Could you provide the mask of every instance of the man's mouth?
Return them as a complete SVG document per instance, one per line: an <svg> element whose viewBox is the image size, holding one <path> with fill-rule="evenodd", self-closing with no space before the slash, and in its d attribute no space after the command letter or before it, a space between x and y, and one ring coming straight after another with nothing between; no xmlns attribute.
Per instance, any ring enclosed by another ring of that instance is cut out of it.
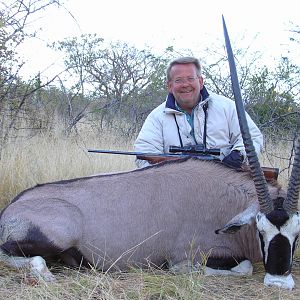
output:
<svg viewBox="0 0 300 300"><path fill-rule="evenodd" d="M191 90L187 90L185 91L181 91L182 95L183 94L191 93L193 91Z"/></svg>

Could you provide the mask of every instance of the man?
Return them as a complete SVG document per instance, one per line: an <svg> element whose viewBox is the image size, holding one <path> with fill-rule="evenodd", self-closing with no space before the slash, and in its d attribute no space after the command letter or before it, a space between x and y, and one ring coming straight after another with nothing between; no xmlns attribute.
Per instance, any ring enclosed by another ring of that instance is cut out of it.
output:
<svg viewBox="0 0 300 300"><path fill-rule="evenodd" d="M223 96L210 92L205 88L200 65L199 60L193 57L182 57L171 62L167 70L167 81L168 93L166 101L153 110L147 117L135 142L135 151L146 153L169 153L169 146L183 146L201 144L208 149L213 148L221 148L221 153L220 158L226 164L238 168L240 167L246 156L238 121L235 105L233 101ZM255 149L258 155L261 152L263 144L263 137L260 131L248 114L247 115L248 124ZM157 163L171 158L165 157L156 157L154 156L136 160L137 166L142 167Z"/></svg>

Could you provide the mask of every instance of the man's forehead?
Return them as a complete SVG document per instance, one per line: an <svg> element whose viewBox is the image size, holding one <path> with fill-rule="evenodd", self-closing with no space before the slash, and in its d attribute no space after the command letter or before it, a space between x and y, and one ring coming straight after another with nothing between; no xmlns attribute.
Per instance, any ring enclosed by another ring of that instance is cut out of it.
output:
<svg viewBox="0 0 300 300"><path fill-rule="evenodd" d="M196 66L194 64L190 63L191 64L177 64L173 66L172 67L170 71L171 75L177 75L183 73L181 74L190 73L192 75L196 74Z"/></svg>

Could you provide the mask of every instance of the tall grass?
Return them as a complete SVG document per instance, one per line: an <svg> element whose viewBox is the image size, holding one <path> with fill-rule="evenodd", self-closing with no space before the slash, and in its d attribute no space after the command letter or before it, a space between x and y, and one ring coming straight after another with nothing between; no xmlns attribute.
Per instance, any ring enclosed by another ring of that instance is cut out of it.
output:
<svg viewBox="0 0 300 300"><path fill-rule="evenodd" d="M27 188L37 184L57 180L73 178L101 173L129 170L135 168L134 160L134 156L124 156L104 154L95 154L86 152L88 148L103 149L114 149L131 150L132 143L115 137L111 132L102 133L101 138L90 132L85 132L75 137L64 138L51 134L41 134L26 140L19 139L8 145L3 149L2 158L0 165L0 205L6 203L19 192Z"/></svg>
<svg viewBox="0 0 300 300"><path fill-rule="evenodd" d="M237 278L227 277L206 277L198 273L182 275L173 275L165 271L149 269L148 271L134 270L128 273L103 274L95 270L69 270L60 265L51 270L56 274L57 281L52 284L39 283L38 285L31 285L26 271L17 271L0 264L0 299L259 299L300 299L300 288L293 291L285 291L275 288L267 288L263 286L263 268L261 264L254 265L254 276ZM126 141L111 132L103 132L100 136L85 130L78 136L65 139L58 135L46 134L33 137L29 140L19 140L5 147L0 165L0 206L2 207L21 191L39 183L103 173L130 170L135 168L134 157L102 154L87 153L86 148L132 150L133 141ZM300 285L300 277L299 264L297 260L293 273L296 278L296 285ZM263 155L262 164L268 166L278 166L276 161L271 162L269 156ZM286 175L282 174L280 179L284 185ZM286 167L286 162L280 162L281 169ZM284 151L284 147L277 151Z"/></svg>
<svg viewBox="0 0 300 300"><path fill-rule="evenodd" d="M292 142L284 142L280 141L276 143L266 141L265 148L260 158L261 165L266 166L279 168L279 175L278 180L281 185L286 189L287 185L291 170L292 156L292 146L293 148Z"/></svg>
<svg viewBox="0 0 300 300"><path fill-rule="evenodd" d="M102 132L100 136L89 130L83 129L78 135L67 138L61 137L58 130L54 133L36 135L29 139L19 139L9 144L3 149L2 158L0 162L0 206L7 203L11 198L24 189L38 184L56 180L66 179L95 174L128 170L136 168L133 156L88 153L87 148L98 149L114 149L132 151L134 139L130 140L122 138L115 132ZM279 181L285 188L289 174L289 160L291 145L282 144L268 145L260 159L262 165L266 166L277 167L280 169Z"/></svg>

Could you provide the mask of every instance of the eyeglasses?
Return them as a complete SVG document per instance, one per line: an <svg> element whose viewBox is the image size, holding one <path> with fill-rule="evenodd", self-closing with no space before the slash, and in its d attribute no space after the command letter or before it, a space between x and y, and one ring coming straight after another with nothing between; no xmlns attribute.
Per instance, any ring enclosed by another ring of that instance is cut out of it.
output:
<svg viewBox="0 0 300 300"><path fill-rule="evenodd" d="M181 85L185 83L185 82L190 83L190 84L195 82L198 78L199 77L189 77L185 78L178 78L172 81L177 85Z"/></svg>

